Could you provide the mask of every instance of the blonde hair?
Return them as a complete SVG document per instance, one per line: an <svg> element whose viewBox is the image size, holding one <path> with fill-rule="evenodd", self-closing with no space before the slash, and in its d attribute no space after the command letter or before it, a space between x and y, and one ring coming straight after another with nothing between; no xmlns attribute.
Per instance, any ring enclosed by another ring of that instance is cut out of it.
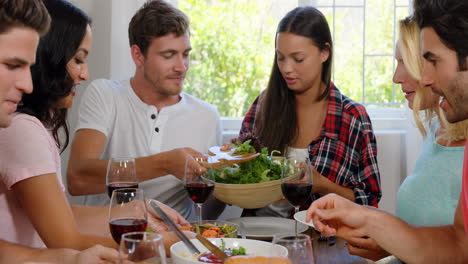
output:
<svg viewBox="0 0 468 264"><path fill-rule="evenodd" d="M463 121L453 124L448 122L443 112L437 103L428 107L427 109L421 109L423 105L423 99L426 98L425 94L430 92L427 87L422 86L418 86L415 95L413 103L413 114L417 126L422 135L426 138L427 134L424 124L428 124L431 130L432 126L436 116L437 118L443 128L438 138L445 140L449 143L466 139L468 132L468 120ZM411 17L408 17L399 21L399 47L403 62L407 71L413 79L420 81L423 67L423 61L420 50L420 30L417 24ZM421 114L421 110L424 110L424 121L422 121Z"/></svg>

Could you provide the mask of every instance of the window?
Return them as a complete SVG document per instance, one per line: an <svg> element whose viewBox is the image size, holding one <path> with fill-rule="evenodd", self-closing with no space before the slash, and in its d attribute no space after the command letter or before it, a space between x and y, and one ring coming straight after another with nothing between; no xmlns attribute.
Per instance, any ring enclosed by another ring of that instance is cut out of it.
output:
<svg viewBox="0 0 468 264"><path fill-rule="evenodd" d="M187 92L217 106L221 116L232 117L242 117L258 94L266 87L273 62L275 33L278 22L287 12L299 5L312 5L321 10L328 19L334 42L334 59L333 80L337 86L345 95L367 106L383 106L402 107L405 100L398 87L392 84L392 78L395 65L393 54L397 33L396 29L397 21L410 13L410 0L256 0L178 0L178 7L190 17L193 49L190 68L185 86Z"/></svg>

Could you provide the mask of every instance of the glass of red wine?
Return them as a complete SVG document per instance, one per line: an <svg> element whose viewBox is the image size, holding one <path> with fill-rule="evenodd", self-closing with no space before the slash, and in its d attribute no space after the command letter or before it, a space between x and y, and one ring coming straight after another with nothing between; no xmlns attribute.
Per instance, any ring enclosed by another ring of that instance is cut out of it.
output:
<svg viewBox="0 0 468 264"><path fill-rule="evenodd" d="M199 162L206 162L206 159L199 157L195 157L188 155L186 159L185 172L183 182L186 190L190 198L194 202L196 206L197 221L201 226L202 222L202 204L206 201L213 191L214 187L213 183L208 181L204 181L202 177L199 172Z"/></svg>
<svg viewBox="0 0 468 264"><path fill-rule="evenodd" d="M312 194L313 180L311 167L310 162L308 158L303 159L292 157L285 160L282 173L282 182L281 187L283 195L294 208L296 214L299 210L300 206L306 203L310 198ZM295 233L297 236L297 222L296 220L295 229Z"/></svg>
<svg viewBox="0 0 468 264"><path fill-rule="evenodd" d="M111 197L113 191L117 189L128 188L138 188L138 181L136 177L136 171L135 162L133 158L111 158L108 163L106 177L106 185L109 198Z"/></svg>
<svg viewBox="0 0 468 264"><path fill-rule="evenodd" d="M123 189L118 189L113 191L109 209L109 226L113 239L119 244L123 234L131 232L145 231L147 227L147 211L144 194L142 189L130 188L125 188Z"/></svg>
<svg viewBox="0 0 468 264"><path fill-rule="evenodd" d="M134 262L143 263L154 263L165 264L167 263L166 258L162 235L156 233L142 232L131 232L122 235L119 250L120 259Z"/></svg>

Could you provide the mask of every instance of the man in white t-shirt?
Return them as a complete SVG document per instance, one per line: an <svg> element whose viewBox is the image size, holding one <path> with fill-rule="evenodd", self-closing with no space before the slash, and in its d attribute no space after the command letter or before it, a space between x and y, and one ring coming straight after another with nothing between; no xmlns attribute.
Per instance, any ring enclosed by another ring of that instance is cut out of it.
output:
<svg viewBox="0 0 468 264"><path fill-rule="evenodd" d="M209 147L221 144L221 128L219 115L215 107L194 97L182 92L184 78L189 66L189 53L191 49L189 34L189 23L185 14L162 0L156 0L145 3L132 18L129 27L129 35L132 58L136 66L136 72L130 80L117 81L100 79L92 82L85 92L79 111L79 118L73 143L67 172L69 192L73 195L87 195L85 205L104 205L109 201L105 191L105 183L107 160L112 157L131 157L136 159L137 178L147 197L157 199L175 209L188 219L193 218L193 204L184 189L181 179L183 180L186 157L207 152ZM207 217L212 218L217 216L224 205L213 201L205 206L207 213L217 212ZM206 170L191 159L197 173L202 173ZM215 210L214 204L221 207Z"/></svg>

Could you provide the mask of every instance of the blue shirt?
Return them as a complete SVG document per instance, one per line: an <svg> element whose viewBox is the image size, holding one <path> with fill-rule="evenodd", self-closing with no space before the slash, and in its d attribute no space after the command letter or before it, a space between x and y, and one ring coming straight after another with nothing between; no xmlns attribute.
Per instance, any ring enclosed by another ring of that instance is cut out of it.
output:
<svg viewBox="0 0 468 264"><path fill-rule="evenodd" d="M427 137L423 142L422 151L415 164L412 175L408 176L401 185L397 195L396 215L409 224L420 226L433 226L453 224L454 215L458 202L461 189L463 156L464 154L464 147L446 147L436 143L434 131L429 131Z"/></svg>

